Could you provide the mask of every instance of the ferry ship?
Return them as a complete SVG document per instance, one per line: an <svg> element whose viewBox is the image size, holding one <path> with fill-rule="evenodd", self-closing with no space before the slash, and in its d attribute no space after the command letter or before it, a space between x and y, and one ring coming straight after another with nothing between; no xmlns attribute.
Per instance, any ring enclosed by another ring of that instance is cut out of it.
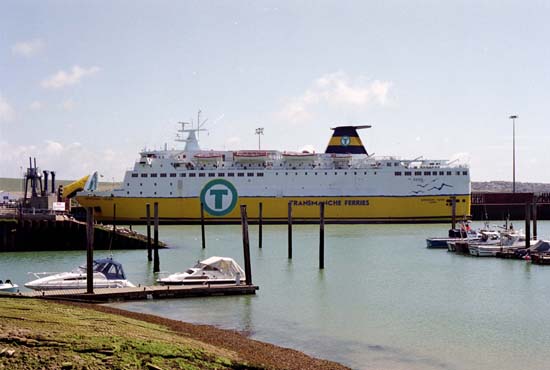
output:
<svg viewBox="0 0 550 370"><path fill-rule="evenodd" d="M200 223L202 211L206 223L240 223L240 205L247 205L247 215L252 222L259 218L259 208L262 203L262 220L268 223L287 223L289 203L291 204L293 222L311 223L319 221L321 201L325 204L325 221L335 223L403 223L450 222L454 207L456 218L468 218L470 211L470 172L467 165L447 160L405 159L394 157L376 157L367 153L357 130L372 126L340 126L332 128L333 134L324 153L294 152L271 150L243 150L227 151L201 150L197 138L200 128L186 128L187 123L182 123L176 141L186 143L182 150L143 150L133 168L126 172L121 187L110 191L96 191L97 173L89 179L82 192L77 193L76 199L83 207L94 207L96 220L112 223L116 204L116 223L143 223L146 219L146 204L158 203L160 223Z"/></svg>

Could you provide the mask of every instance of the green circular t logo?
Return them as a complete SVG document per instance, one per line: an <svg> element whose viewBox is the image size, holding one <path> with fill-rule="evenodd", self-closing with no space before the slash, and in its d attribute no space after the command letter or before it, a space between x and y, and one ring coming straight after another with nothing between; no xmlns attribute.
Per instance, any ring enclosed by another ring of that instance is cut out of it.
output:
<svg viewBox="0 0 550 370"><path fill-rule="evenodd" d="M228 214L235 208L238 198L237 190L229 181L222 179L217 179L209 182L204 186L200 194L200 200L204 204L204 208L211 216L223 216Z"/></svg>
<svg viewBox="0 0 550 370"><path fill-rule="evenodd" d="M344 146L348 146L350 144L351 140L349 136L342 136L341 139L341 145Z"/></svg>

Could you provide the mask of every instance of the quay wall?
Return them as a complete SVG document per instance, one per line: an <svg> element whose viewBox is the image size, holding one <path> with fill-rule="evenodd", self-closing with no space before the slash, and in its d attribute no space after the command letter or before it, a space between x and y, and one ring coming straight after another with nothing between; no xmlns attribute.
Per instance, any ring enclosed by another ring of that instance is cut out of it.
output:
<svg viewBox="0 0 550 370"><path fill-rule="evenodd" d="M86 250L86 224L69 218L49 217L0 218L0 252L20 251L73 250ZM122 233L117 230L116 235L109 229L97 224L94 228L94 249L100 250L117 249L147 249L147 240L143 235L135 233ZM159 247L165 247L162 243Z"/></svg>

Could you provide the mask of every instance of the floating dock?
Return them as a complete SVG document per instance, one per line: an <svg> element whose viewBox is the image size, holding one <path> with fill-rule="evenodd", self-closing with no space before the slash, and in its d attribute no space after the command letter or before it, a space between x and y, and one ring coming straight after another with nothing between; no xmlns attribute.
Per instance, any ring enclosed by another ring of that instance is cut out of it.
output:
<svg viewBox="0 0 550 370"><path fill-rule="evenodd" d="M186 285L176 286L172 285L162 286L143 286L123 288L106 288L94 289L94 294L88 294L86 289L55 290L43 291L20 292L2 296L7 296L21 298L36 298L57 300L78 301L93 303L99 303L129 301L142 300L151 300L177 298L199 297L214 296L241 295L247 295L254 294L259 287L254 285L244 285L228 284L226 285Z"/></svg>

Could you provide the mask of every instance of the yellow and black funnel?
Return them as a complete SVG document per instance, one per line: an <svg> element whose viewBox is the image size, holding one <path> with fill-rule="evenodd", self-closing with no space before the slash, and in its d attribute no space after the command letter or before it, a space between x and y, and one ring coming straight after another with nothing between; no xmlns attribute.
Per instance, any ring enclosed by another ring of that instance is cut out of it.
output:
<svg viewBox="0 0 550 370"><path fill-rule="evenodd" d="M357 131L359 129L370 128L370 125L363 125L361 126L340 126L330 129L335 130L330 140L325 153L346 154L362 154L369 155L362 143Z"/></svg>

